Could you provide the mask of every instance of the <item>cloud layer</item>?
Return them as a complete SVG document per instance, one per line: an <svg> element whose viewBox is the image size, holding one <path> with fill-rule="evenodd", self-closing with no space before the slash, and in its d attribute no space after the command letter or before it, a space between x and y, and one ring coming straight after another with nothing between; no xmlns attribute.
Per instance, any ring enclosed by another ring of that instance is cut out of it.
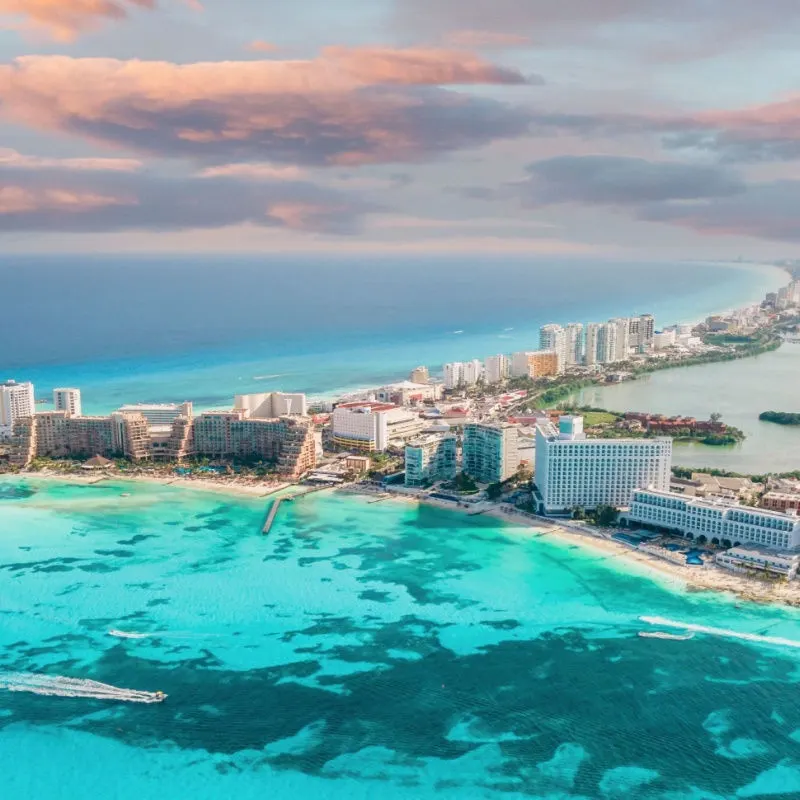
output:
<svg viewBox="0 0 800 800"><path fill-rule="evenodd" d="M501 102L441 88L453 84L520 84L527 80L521 73L494 65L468 52L431 49L336 48L326 49L318 59L302 61L255 61L188 64L30 56L0 67L0 95L3 99L2 113L8 118L44 129L59 130L152 153L219 161L251 160L306 164L356 164L419 160L527 132L528 114Z"/></svg>
<svg viewBox="0 0 800 800"><path fill-rule="evenodd" d="M599 155L595 156L562 156L538 162L528 167L529 178L515 185L515 189L528 205L547 205L563 203L577 203L616 206L638 206L646 203L714 197L724 197L742 193L746 186L739 177L720 167L691 165L672 162L655 162L637 158Z"/></svg>
<svg viewBox="0 0 800 800"><path fill-rule="evenodd" d="M242 181L229 176L163 177L149 172L75 166L68 160L55 164L49 159L34 167L25 156L0 161L0 231L110 231L131 229L174 230L196 228L217 228L247 223L256 225L281 227L301 231L347 234L358 231L363 215L374 209L353 193L345 193L299 181Z"/></svg>
<svg viewBox="0 0 800 800"><path fill-rule="evenodd" d="M154 9L156 0L0 0L0 15L11 15L22 18L27 24L48 31L53 38L63 41L71 41L79 34L95 27L103 21L124 19L133 7Z"/></svg>

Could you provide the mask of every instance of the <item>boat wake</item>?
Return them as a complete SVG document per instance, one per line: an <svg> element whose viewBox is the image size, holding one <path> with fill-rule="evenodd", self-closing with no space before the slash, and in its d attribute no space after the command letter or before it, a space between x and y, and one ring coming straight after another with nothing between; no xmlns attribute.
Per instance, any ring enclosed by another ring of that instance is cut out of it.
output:
<svg viewBox="0 0 800 800"><path fill-rule="evenodd" d="M120 638L133 639L143 639L147 638L153 634L134 632L128 632L116 629L112 629L108 631L108 635Z"/></svg>
<svg viewBox="0 0 800 800"><path fill-rule="evenodd" d="M32 673L16 672L0 673L0 689L16 692L27 692L44 696L53 696L98 699L149 704L161 702L168 696L161 691L153 692L126 689L92 680L70 678L62 676L51 676Z"/></svg>
<svg viewBox="0 0 800 800"><path fill-rule="evenodd" d="M661 631L640 631L637 636L644 638L652 638L668 640L683 641L689 640L693 638L695 634L692 631L685 634L678 634Z"/></svg>
<svg viewBox="0 0 800 800"><path fill-rule="evenodd" d="M800 649L800 641L784 638L742 632L671 620L660 617L640 616L639 620L649 624L664 627L681 629L692 632L763 643Z"/></svg>

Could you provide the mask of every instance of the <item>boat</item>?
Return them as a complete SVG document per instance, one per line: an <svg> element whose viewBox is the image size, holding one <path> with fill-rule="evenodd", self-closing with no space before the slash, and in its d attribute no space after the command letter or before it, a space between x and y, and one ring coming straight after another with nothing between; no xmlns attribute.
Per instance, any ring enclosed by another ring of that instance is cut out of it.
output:
<svg viewBox="0 0 800 800"><path fill-rule="evenodd" d="M123 631L116 629L112 629L108 631L108 635L113 636L118 638L137 639L142 639L147 638L150 634L135 632L129 632Z"/></svg>
<svg viewBox="0 0 800 800"><path fill-rule="evenodd" d="M677 634L661 631L640 631L637 636L644 638L653 638L670 640L683 641L692 639L695 633L691 632L684 634Z"/></svg>
<svg viewBox="0 0 800 800"><path fill-rule="evenodd" d="M131 495L132 494L128 492L124 492L119 496L124 497L130 497Z"/></svg>

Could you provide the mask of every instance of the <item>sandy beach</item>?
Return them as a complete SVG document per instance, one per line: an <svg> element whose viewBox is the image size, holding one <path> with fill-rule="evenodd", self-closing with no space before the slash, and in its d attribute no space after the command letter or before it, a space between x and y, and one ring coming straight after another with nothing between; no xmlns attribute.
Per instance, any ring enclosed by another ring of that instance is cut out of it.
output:
<svg viewBox="0 0 800 800"><path fill-rule="evenodd" d="M56 480L78 485L93 485L107 481L113 481L152 484L164 486L170 485L186 489L213 492L246 497L266 497L293 486L288 482L268 482L232 477L206 478L172 475L167 476L151 475L131 475L123 473L111 472L65 473L47 470L24 474L31 479Z"/></svg>
<svg viewBox="0 0 800 800"><path fill-rule="evenodd" d="M682 565L665 560L653 554L627 546L600 532L595 533L554 520L506 512L499 506L480 503L469 509L444 500L410 493L390 492L356 485L334 489L339 493L356 494L372 497L377 501L391 501L429 505L466 514L488 515L518 527L530 530L531 535L545 536L565 544L576 544L609 558L617 559L645 575L674 589L718 591L731 594L748 601L800 607L800 581L770 582L728 571L713 565L705 567ZM294 486L300 491L291 494L304 494L304 490L289 482L269 482L234 477L204 478L185 476L130 475L115 473L66 473L45 470L27 474L31 479L56 480L82 485L92 485L105 481L115 481L153 484L253 498L262 498L282 493Z"/></svg>

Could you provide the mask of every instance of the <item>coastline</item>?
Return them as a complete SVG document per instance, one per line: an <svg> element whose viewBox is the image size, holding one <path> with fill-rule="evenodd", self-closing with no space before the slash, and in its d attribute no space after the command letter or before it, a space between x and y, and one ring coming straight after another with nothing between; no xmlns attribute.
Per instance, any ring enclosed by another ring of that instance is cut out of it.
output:
<svg viewBox="0 0 800 800"><path fill-rule="evenodd" d="M504 513L503 507L493 504L473 509L473 514L451 502L425 496L384 491L353 485L342 487L326 487L336 495L355 495L375 498L374 502L394 501L408 504L425 505L468 516L474 515L489 516L509 526L525 530L537 538L545 537L562 545L575 545L623 565L645 578L655 581L674 591L709 591L726 594L748 602L794 607L800 607L800 582L770 583L723 570L717 566L701 567L675 564L652 554L632 548L603 535L590 533L582 529L561 524L556 520L534 517L520 513ZM265 499L279 494L292 487L290 483L248 483L239 478L219 479L200 479L177 476L164 477L144 476L62 474L45 471L38 473L21 473L9 477L91 486L106 482L146 484L222 494L243 499Z"/></svg>
<svg viewBox="0 0 800 800"><path fill-rule="evenodd" d="M535 532L536 537L546 537L563 545L576 545L586 550L593 551L607 559L613 559L644 577L658 582L671 590L692 591L709 591L725 594L747 602L794 607L800 607L800 582L770 583L724 570L716 566L700 567L676 564L649 553L625 545L610 538L561 524L556 520L529 517L523 514L503 513L500 506L494 505L479 513L502 521L510 526L522 528ZM468 515L468 511L451 503L432 498L381 492L383 499L411 503L423 504ZM371 495L378 493L353 487L344 491L354 494Z"/></svg>
<svg viewBox="0 0 800 800"><path fill-rule="evenodd" d="M749 305L762 299L764 294L789 281L786 271L773 265L694 261L647 263L642 266L647 274L660 275L671 263L710 268L720 277L699 286L686 282L683 290L667 296L651 295L646 300L628 297L585 299L549 308L534 308L526 317L512 316L504 323L516 327L510 332L504 332L500 323L463 318L458 324L419 336L382 336L378 329L354 341L328 342L313 351L302 348L272 356L260 354L253 345L241 350L229 347L197 349L166 357L135 357L124 363L97 358L76 362L61 361L51 366L32 366L25 375L46 394L47 387L58 385L82 385L86 414L108 414L125 402L168 402L194 398L197 412L230 405L230 396L221 394L226 385L231 394L268 391L303 391L316 402L401 380L415 364L427 364L435 373L443 363L481 357L494 353L528 349L538 341L540 325L550 322L566 323L573 317L588 320L627 315L647 309L655 314L660 327L677 321L699 319L727 308ZM530 264L534 273L539 262Z"/></svg>

